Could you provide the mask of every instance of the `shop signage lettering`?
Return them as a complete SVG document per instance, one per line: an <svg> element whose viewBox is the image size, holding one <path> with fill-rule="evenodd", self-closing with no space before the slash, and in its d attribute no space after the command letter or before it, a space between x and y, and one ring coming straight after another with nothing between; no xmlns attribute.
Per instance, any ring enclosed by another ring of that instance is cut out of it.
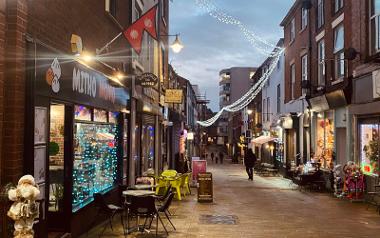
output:
<svg viewBox="0 0 380 238"><path fill-rule="evenodd" d="M88 73L88 72L83 71L74 67L73 71L72 88L74 92L76 92L90 96L94 98L96 97L96 78Z"/></svg>
<svg viewBox="0 0 380 238"><path fill-rule="evenodd" d="M97 90L97 81L96 77L87 72L82 70L75 67L74 67L73 71L72 84L72 88L73 92L77 92L94 98L97 96L105 100L110 101L113 103L115 102L115 88L107 83L107 81L101 82L99 81L98 86L99 90ZM98 96L97 94L98 91Z"/></svg>
<svg viewBox="0 0 380 238"><path fill-rule="evenodd" d="M153 87L157 85L159 79L158 78L155 74L151 73L144 73L137 77L137 83L143 87Z"/></svg>

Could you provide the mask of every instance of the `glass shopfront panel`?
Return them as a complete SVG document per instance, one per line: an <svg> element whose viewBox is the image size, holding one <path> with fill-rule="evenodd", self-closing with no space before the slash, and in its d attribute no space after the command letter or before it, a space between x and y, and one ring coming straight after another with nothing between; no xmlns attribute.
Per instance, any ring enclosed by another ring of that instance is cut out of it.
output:
<svg viewBox="0 0 380 238"><path fill-rule="evenodd" d="M333 161L334 143L335 138L334 127L334 111L329 111L325 112L318 113L317 118L317 126L316 130L317 134L315 159L319 160L322 168L328 168Z"/></svg>
<svg viewBox="0 0 380 238"><path fill-rule="evenodd" d="M365 174L372 175L379 175L380 171L379 169L380 157L380 144L379 134L380 126L379 119L370 119L368 120L364 120L359 123L359 154L362 170Z"/></svg>
<svg viewBox="0 0 380 238"><path fill-rule="evenodd" d="M76 121L74 128L74 149L73 178L73 189L72 194L73 198L72 203L73 207L73 211L75 211L86 205L93 200L93 193L106 192L113 187L117 178L117 144L117 124L111 123L101 123ZM101 112L101 110L96 111Z"/></svg>
<svg viewBox="0 0 380 238"><path fill-rule="evenodd" d="M142 125L141 137L142 149L142 173L146 172L150 169L154 169L154 165L155 147L155 127L152 125Z"/></svg>

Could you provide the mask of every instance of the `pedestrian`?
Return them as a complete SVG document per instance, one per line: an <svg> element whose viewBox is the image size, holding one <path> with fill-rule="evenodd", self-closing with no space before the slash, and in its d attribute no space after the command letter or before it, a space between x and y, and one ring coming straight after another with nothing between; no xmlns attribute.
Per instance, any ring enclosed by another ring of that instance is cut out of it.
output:
<svg viewBox="0 0 380 238"><path fill-rule="evenodd" d="M214 161L214 153L212 151L211 156L212 164Z"/></svg>
<svg viewBox="0 0 380 238"><path fill-rule="evenodd" d="M220 163L223 164L223 160L224 156L223 152L219 152Z"/></svg>
<svg viewBox="0 0 380 238"><path fill-rule="evenodd" d="M248 180L252 180L253 182L253 168L255 164L256 160L256 157L251 148L249 148L246 153L244 158L244 162L248 176L249 177Z"/></svg>

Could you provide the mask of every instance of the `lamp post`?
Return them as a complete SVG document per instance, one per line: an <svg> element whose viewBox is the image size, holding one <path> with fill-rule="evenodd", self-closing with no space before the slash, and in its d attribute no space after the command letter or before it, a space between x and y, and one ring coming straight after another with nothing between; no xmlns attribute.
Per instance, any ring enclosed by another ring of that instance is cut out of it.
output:
<svg viewBox="0 0 380 238"><path fill-rule="evenodd" d="M173 42L169 47L173 50L174 53L179 53L184 47L184 46L180 40L179 37L180 34L169 34L167 35L159 35L162 36L168 36L170 37L175 36L175 40Z"/></svg>

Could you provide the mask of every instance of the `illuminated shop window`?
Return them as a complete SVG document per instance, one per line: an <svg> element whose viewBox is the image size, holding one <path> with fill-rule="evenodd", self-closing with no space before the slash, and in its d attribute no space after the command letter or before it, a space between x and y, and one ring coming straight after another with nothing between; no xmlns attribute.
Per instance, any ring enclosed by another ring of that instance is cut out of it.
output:
<svg viewBox="0 0 380 238"><path fill-rule="evenodd" d="M360 141L360 149L359 153L362 170L365 174L372 175L379 175L380 170L379 169L379 161L380 163L379 157L380 153L379 134L379 127L380 127L379 123L374 123L368 122L370 123L362 123L359 125Z"/></svg>
<svg viewBox="0 0 380 238"><path fill-rule="evenodd" d="M75 113L75 120L90 121L91 121L91 109L84 106L79 105L75 105L75 109L74 107Z"/></svg>
<svg viewBox="0 0 380 238"><path fill-rule="evenodd" d="M94 109L94 121L99 122L107 122L107 111L104 110Z"/></svg>

